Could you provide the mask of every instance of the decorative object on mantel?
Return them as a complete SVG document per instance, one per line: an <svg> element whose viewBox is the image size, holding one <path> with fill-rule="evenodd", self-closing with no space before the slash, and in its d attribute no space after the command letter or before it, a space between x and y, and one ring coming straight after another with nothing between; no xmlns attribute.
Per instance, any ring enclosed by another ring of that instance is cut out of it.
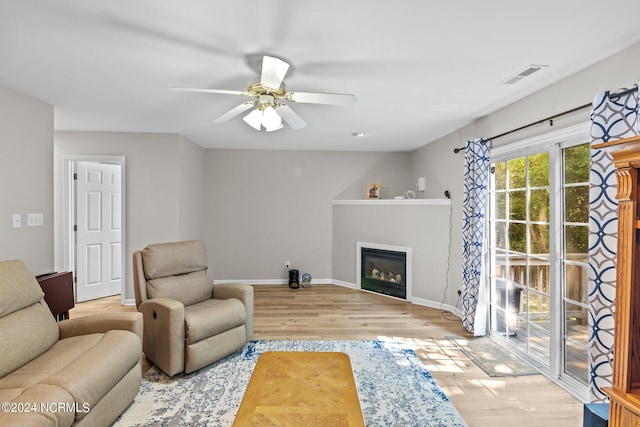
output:
<svg viewBox="0 0 640 427"><path fill-rule="evenodd" d="M367 189L367 199L380 199L381 185L381 183L369 183Z"/></svg>
<svg viewBox="0 0 640 427"><path fill-rule="evenodd" d="M399 200L408 199L412 200L416 198L415 192L410 190L408 190L400 196L397 196L393 199Z"/></svg>

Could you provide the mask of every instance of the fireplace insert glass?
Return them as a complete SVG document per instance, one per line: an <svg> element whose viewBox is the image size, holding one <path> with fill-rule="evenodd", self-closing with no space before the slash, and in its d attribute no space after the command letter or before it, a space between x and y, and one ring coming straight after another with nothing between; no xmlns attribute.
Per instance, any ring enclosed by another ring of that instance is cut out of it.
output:
<svg viewBox="0 0 640 427"><path fill-rule="evenodd" d="M406 299L406 253L379 249L367 248L363 247L361 250L361 289L363 289L388 295L399 298Z"/></svg>

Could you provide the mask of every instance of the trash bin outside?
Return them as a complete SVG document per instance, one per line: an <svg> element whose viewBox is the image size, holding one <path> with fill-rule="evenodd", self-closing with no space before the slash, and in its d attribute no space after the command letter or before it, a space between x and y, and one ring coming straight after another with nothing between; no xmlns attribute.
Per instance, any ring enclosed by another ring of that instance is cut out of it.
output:
<svg viewBox="0 0 640 427"><path fill-rule="evenodd" d="M501 307L501 310L496 310L496 323L495 328L496 332L504 334L508 333L510 336L514 336L519 328L517 315L520 311L522 294L522 287L518 283L502 278L496 278L495 302L497 307ZM506 312L504 309L506 306Z"/></svg>

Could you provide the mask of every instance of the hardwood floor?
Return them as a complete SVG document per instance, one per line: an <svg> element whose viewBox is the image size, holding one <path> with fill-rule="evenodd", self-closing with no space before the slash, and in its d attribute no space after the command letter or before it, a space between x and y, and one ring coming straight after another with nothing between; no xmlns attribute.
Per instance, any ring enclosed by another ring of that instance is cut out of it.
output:
<svg viewBox="0 0 640 427"><path fill-rule="evenodd" d="M314 285L310 288L290 289L285 285L259 285L255 287L255 310L254 339L373 339L396 338L409 343L464 418L470 427L505 425L518 425L554 427L582 427L582 403L541 375L493 378L488 376L445 338L449 335L469 336L458 318L439 310L411 304L400 300L332 285ZM120 296L76 304L70 314L72 318L96 312L115 311L135 311L135 307L120 306Z"/></svg>

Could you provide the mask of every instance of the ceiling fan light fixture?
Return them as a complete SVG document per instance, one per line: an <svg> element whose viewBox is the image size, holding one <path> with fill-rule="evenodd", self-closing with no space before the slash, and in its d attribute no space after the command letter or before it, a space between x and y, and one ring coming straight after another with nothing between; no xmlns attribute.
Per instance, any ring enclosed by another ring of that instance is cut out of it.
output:
<svg viewBox="0 0 640 427"><path fill-rule="evenodd" d="M290 69L289 63L273 56L263 55L260 64L260 80L252 79L246 91L219 89L207 89L174 87L170 90L249 96L255 99L237 106L213 120L214 123L224 123L240 115L253 107L255 109L243 117L244 121L259 132L263 127L269 132L283 128L283 120L294 130L304 128L306 124L287 104L279 101L285 101L295 103L300 103L334 105L351 105L357 101L354 94L297 92L288 92L283 80ZM260 61L255 55L251 55L251 60ZM275 108L279 108L278 113Z"/></svg>
<svg viewBox="0 0 640 427"><path fill-rule="evenodd" d="M270 132L278 130L283 128L284 126L281 122L277 127L269 128L265 128L266 132Z"/></svg>
<svg viewBox="0 0 640 427"><path fill-rule="evenodd" d="M243 118L244 121L252 127L258 131L260 131L263 118L263 114L261 110L259 109L255 109L252 111L244 117Z"/></svg>
<svg viewBox="0 0 640 427"><path fill-rule="evenodd" d="M274 106L269 105L264 108L263 112L262 121L262 125L269 131L280 129L282 126L282 120L278 113L275 110Z"/></svg>

